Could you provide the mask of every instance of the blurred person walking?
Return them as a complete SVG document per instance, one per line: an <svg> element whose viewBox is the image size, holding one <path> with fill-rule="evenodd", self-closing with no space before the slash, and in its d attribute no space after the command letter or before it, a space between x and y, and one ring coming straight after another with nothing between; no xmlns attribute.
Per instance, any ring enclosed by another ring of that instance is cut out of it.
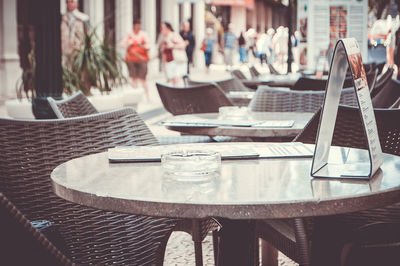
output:
<svg viewBox="0 0 400 266"><path fill-rule="evenodd" d="M147 101L150 101L148 88L147 84L146 79L148 68L149 55L148 54L150 47L150 45L147 33L141 30L141 24L140 20L134 20L133 31L123 40L121 45L127 49L126 52L125 60L128 67L130 78L131 78L133 87L137 89L139 82L144 89Z"/></svg>
<svg viewBox="0 0 400 266"><path fill-rule="evenodd" d="M82 48L84 44L85 33L89 27L89 16L83 13L78 10L78 0L66 0L66 4L67 12L62 15L61 22L61 45L63 64L63 66L70 57L71 57L73 52Z"/></svg>
<svg viewBox="0 0 400 266"><path fill-rule="evenodd" d="M209 68L212 61L213 47L214 47L215 39L213 36L213 31L211 28L207 28L206 31L206 37L203 41L201 48L201 49L204 53L206 69L207 73L209 70Z"/></svg>
<svg viewBox="0 0 400 266"><path fill-rule="evenodd" d="M183 39L186 43L187 44L186 48L187 62L187 73L191 72L190 71L190 65L192 64L193 60L193 53L195 45L195 39L193 33L191 29L191 26L189 21L185 21L182 26L182 31L181 29L180 34Z"/></svg>
<svg viewBox="0 0 400 266"><path fill-rule="evenodd" d="M224 56L224 60L226 65L226 70L229 70L233 65L233 60L235 56L235 54L237 43L237 38L235 34L233 32L233 25L231 22L228 26L227 30L224 34L222 40L222 44Z"/></svg>
<svg viewBox="0 0 400 266"><path fill-rule="evenodd" d="M182 77L187 74L187 58L185 50L187 44L179 34L174 31L170 23L166 22L161 22L161 35L159 40L162 60L168 81L174 86L179 86L183 85L183 81Z"/></svg>
<svg viewBox="0 0 400 266"><path fill-rule="evenodd" d="M239 55L239 60L241 64L249 63L248 62L248 51L246 47L246 41L242 32L241 32L239 37L238 39L239 51L238 49Z"/></svg>

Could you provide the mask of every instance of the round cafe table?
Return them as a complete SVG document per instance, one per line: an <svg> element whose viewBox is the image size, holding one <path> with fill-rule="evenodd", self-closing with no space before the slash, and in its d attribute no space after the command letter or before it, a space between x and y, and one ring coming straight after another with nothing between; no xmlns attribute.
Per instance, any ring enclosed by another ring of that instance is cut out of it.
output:
<svg viewBox="0 0 400 266"><path fill-rule="evenodd" d="M276 219L331 215L352 212L380 207L396 202L400 196L400 157L386 154L380 171L372 179L365 181L355 181L331 179L316 179L310 176L311 158L250 159L242 160L222 160L220 174L202 182L188 182L180 181L164 176L160 162L113 163L109 163L107 153L100 153L71 160L58 166L51 174L51 179L55 193L66 200L100 209L135 214L191 219L196 218L215 217L230 221L236 227L225 246L221 247L222 265L250 265L253 261L253 250L249 249L248 243L252 240L250 233L256 219ZM363 151L351 149L360 161L368 161L368 154ZM332 147L331 158L341 158L343 154L342 148ZM248 145L265 145L265 143L252 143ZM207 148L203 143L200 148ZM247 234L248 238L242 243Z"/></svg>
<svg viewBox="0 0 400 266"><path fill-rule="evenodd" d="M294 122L293 127L267 127L263 128L261 127L227 126L213 126L208 127L200 126L172 126L170 125L166 126L168 129L186 134L195 135L219 136L242 137L247 137L255 139L267 139L271 140L274 138L285 138L290 139L295 137L304 129L305 125L309 122L313 115L313 113L298 112L250 112L248 118L257 121L264 121L271 120L275 121L284 120L293 120ZM173 120L180 120L197 122L200 119L217 119L219 115L218 113L203 113L201 114L192 114L178 115L173 117Z"/></svg>

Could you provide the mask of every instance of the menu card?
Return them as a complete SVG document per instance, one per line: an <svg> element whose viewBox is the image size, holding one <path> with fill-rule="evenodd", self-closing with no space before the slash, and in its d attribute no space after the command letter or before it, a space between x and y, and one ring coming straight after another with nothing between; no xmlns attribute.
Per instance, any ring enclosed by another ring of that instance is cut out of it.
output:
<svg viewBox="0 0 400 266"><path fill-rule="evenodd" d="M354 37L337 41L332 61L331 70L329 74L324 103L322 108L321 117L317 138L312 166L311 175L315 177L367 178L370 178L379 168L383 162L383 156L381 148L372 104L365 72L363 65L359 47ZM364 167L360 167L349 165L328 165L329 152L333 136L334 129L341 92L345 78L347 66L350 66L355 87L354 87L357 97L364 131L368 141L368 149L370 161L366 166L364 162ZM360 174L360 170L366 170L364 174ZM326 170L329 166L330 170ZM326 173L330 173L328 177Z"/></svg>
<svg viewBox="0 0 400 266"><path fill-rule="evenodd" d="M165 126L176 127L215 127L222 126L245 127L258 127L262 128L264 127L268 128L281 127L292 127L295 121L291 120L262 120L240 119L208 119L197 117L195 119L192 117L177 117L161 122L161 124Z"/></svg>
<svg viewBox="0 0 400 266"><path fill-rule="evenodd" d="M181 150L206 150L219 152L221 155L221 159L246 159L269 158L305 157L312 157L313 152L309 145L297 142L295 143L250 143L208 143L200 145L198 143L194 144L186 144L154 146L124 146L112 148L108 150L109 163L142 162L157 162L161 161L161 155L165 153Z"/></svg>

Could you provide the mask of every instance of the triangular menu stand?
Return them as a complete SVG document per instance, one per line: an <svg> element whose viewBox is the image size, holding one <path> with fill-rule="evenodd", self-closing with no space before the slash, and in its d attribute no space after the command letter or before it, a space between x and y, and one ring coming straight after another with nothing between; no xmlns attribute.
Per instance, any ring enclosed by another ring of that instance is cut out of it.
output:
<svg viewBox="0 0 400 266"><path fill-rule="evenodd" d="M311 176L325 178L347 178L368 179L375 174L383 162L383 156L379 140L377 128L372 104L365 72L362 61L359 46L354 38L340 39L335 47L328 79L326 90L317 136L311 171ZM328 161L335 125L341 93L348 67L350 66L356 94L364 131L368 141L369 163L353 164L329 164Z"/></svg>

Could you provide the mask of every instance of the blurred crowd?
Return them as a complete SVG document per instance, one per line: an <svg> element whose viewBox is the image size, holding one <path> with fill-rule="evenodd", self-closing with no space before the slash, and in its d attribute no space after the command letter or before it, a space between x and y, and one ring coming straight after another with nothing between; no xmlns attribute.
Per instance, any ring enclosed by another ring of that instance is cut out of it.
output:
<svg viewBox="0 0 400 266"><path fill-rule="evenodd" d="M230 70L235 63L244 64L254 64L257 60L261 64L275 64L282 67L286 64L288 56L288 43L289 33L288 28L280 26L276 30L272 28L268 29L264 32L258 32L254 29L250 28L245 32L236 33L234 24L229 24L224 33L220 36L211 28L207 28L206 33L206 37L201 48L204 52L205 56L205 63L207 67L213 62L217 62L221 54L227 70ZM300 32L295 32L291 37L293 59L295 63L299 63L299 53L297 48L299 40Z"/></svg>

